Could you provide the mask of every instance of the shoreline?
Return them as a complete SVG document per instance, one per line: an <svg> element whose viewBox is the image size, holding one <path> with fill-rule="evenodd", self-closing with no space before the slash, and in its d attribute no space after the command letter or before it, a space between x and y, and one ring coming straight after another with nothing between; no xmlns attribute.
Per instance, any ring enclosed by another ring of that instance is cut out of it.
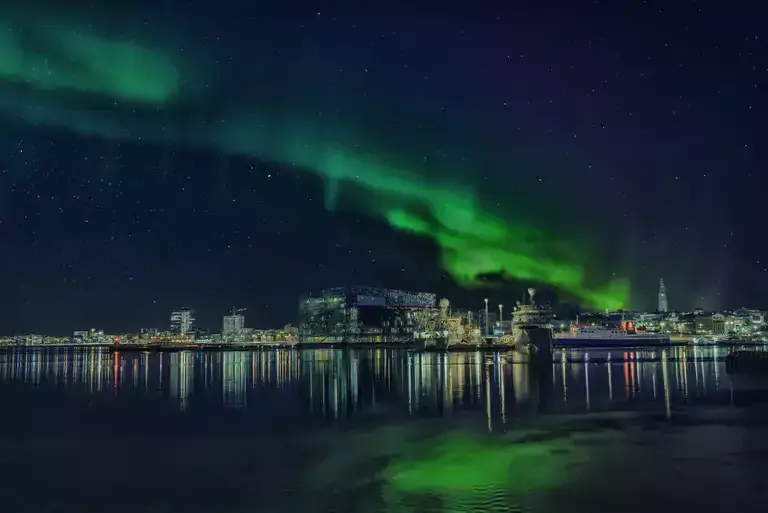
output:
<svg viewBox="0 0 768 513"><path fill-rule="evenodd" d="M74 350L107 349L114 352L169 352L192 351L232 351L326 349L373 349L404 350L414 352L483 352L492 353L517 351L513 346L493 344L467 346L459 345L448 347L419 347L415 344L399 343L304 343L220 344L202 343L196 344L162 345L156 344L48 344L26 345L8 345L0 346L0 350L39 349L59 349ZM761 346L766 344L759 342L735 341L726 341L715 344L704 344L698 345L685 341L674 341L665 344L661 343L637 345L621 345L570 344L566 345L553 343L552 350L613 349L648 349L680 347L718 347Z"/></svg>

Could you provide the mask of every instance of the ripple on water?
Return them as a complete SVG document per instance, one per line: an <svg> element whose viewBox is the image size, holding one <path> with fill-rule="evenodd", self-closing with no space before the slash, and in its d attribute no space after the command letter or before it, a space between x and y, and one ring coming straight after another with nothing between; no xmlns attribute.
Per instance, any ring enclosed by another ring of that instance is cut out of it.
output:
<svg viewBox="0 0 768 513"><path fill-rule="evenodd" d="M393 371L375 380L376 361L394 369L409 369L394 359L351 359L341 353L332 371L317 363L298 367L290 379L266 371L293 367L293 353L275 355L273 366L266 354L255 354L244 367L233 355L189 357L127 355L122 366L113 367L113 354L101 359L70 354L20 354L5 366L0 363L3 454L0 460L0 512L95 512L275 513L482 512L568 513L763 512L768 499L764 479L768 465L768 411L764 386L754 380L732 380L713 363L679 363L664 377L660 364L643 364L625 375L620 366L555 366L552 374L528 383L520 366L470 363L423 367L424 380ZM328 387L357 368L357 387ZM306 422L308 409L324 419L319 425ZM623 387L627 379L636 379L636 388Z"/></svg>

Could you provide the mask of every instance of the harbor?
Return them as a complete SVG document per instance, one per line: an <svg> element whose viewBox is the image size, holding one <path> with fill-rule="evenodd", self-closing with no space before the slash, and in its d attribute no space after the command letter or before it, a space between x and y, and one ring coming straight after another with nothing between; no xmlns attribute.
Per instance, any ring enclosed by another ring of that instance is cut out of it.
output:
<svg viewBox="0 0 768 513"><path fill-rule="evenodd" d="M354 352L358 351L401 350L411 354L475 354L540 364L563 362L575 363L584 362L596 363L685 360L694 357L721 361L734 352L749 350L764 351L766 341L760 336L742 339L726 337L723 328L736 322L718 320L719 324L710 324L719 334L690 335L658 331L663 325L652 325L646 316L623 312L612 316L582 316L567 324L558 320L550 304L538 302L536 289L529 287L523 300L515 303L506 322L502 320L502 304L495 320L491 320L487 300L484 315L474 316L471 311L453 308L449 300L444 298L437 301L434 294L414 293L384 289L353 288L324 290L320 297L310 297L302 301L298 328L287 326L279 330L249 330L244 327L244 309L233 308L232 313L224 318L222 335L207 335L193 329L194 318L192 309L181 309L171 313L172 329L170 333L148 330L138 334L107 335L97 330L76 332L76 338L25 337L0 340L0 350L36 350L106 351L118 355L137 353L199 353L203 354L288 351L300 351L305 357L313 351L336 350Z"/></svg>
<svg viewBox="0 0 768 513"><path fill-rule="evenodd" d="M669 312L666 286L660 282L658 309L654 312L624 310L596 312L583 310L569 303L553 303L552 291L545 291L543 300L535 288L527 288L522 298L506 309L502 303L491 309L490 298L485 298L481 309L466 308L430 292L413 292L375 287L349 286L327 288L300 296L296 322L279 328L256 329L246 326L245 309L234 307L223 317L220 332L199 326L194 308L183 307L171 311L169 329L146 328L131 332L110 333L100 329L75 330L71 336L27 335L0 336L0 347L104 347L125 351L229 351L276 348L322 349L327 348L406 348L413 351L438 352L518 352L545 359L557 348L605 348L670 347L681 345L735 347L768 343L768 324L765 312L744 308L720 312L707 312L697 308L690 312Z"/></svg>

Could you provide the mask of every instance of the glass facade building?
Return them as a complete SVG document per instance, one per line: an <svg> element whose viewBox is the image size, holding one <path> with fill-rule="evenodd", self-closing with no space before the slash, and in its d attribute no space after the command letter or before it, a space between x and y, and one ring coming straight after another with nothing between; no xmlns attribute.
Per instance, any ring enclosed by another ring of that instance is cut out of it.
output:
<svg viewBox="0 0 768 513"><path fill-rule="evenodd" d="M307 294L301 298L299 308L299 343L411 343L418 328L418 312L438 307L435 293L411 292L398 290L367 287L337 287L323 290L316 294Z"/></svg>

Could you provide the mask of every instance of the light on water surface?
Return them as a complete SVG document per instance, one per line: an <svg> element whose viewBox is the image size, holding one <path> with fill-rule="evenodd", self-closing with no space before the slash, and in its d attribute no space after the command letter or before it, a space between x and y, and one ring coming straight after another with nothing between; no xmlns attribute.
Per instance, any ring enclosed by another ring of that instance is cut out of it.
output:
<svg viewBox="0 0 768 513"><path fill-rule="evenodd" d="M754 398L729 377L713 354L683 348L659 353L625 350L606 355L596 351L570 353L543 371L507 357L466 354L408 356L398 351L275 351L138 353L96 350L8 350L0 352L0 404L5 412L2 433L9 445L0 466L9 490L26 490L31 484L20 469L38 461L69 461L67 473L52 465L51 495L77 509L97 511L108 495L119 494L133 513L149 510L135 497L166 497L169 478L184 490L181 497L160 510L211 511L262 511L279 513L326 512L482 512L525 511L530 513L645 511L626 497L643 488L645 506L659 512L674 494L686 494L686 503L708 513L707 501L682 490L681 475L696 474L697 487L739 489L747 496L743 474L738 457L761 442L735 423L744 412L739 405ZM119 454L107 473L94 473L106 454ZM27 493L39 511L48 507L42 497ZM234 505L228 510L214 504L223 496ZM48 472L35 463L40 479L47 480ZM4 511L29 511L13 507Z"/></svg>
<svg viewBox="0 0 768 513"><path fill-rule="evenodd" d="M572 463L586 463L584 448L572 447L567 438L557 439L546 442L516 441L510 437L488 439L479 435L465 432L458 432L439 436L420 447L421 456L394 462L387 470L388 482L396 489L402 492L435 494L448 497L458 496L465 497L479 491L497 490L518 493L560 486L566 482Z"/></svg>

